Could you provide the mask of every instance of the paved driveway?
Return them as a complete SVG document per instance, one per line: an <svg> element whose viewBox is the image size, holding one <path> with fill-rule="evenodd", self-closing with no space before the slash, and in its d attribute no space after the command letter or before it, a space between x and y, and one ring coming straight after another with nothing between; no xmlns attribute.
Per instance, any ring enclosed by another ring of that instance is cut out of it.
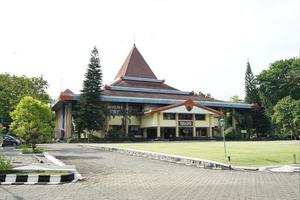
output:
<svg viewBox="0 0 300 200"><path fill-rule="evenodd" d="M151 199L155 200L164 199L234 199L271 199L286 200L291 199L300 200L300 174L293 174L254 172L243 172L214 170L204 169L180 165L137 157L135 157L109 152L103 152L96 149L92 149L71 144L54 144L52 145L46 145L47 150L67 164L76 165L77 170L88 180L75 183L59 185L31 185L9 186L0 186L0 199L78 199L82 200L87 199Z"/></svg>

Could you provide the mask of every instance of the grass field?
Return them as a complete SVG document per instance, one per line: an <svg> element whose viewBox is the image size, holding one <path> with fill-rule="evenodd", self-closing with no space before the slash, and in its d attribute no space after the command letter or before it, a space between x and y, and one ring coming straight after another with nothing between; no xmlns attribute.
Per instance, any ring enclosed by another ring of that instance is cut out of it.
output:
<svg viewBox="0 0 300 200"><path fill-rule="evenodd" d="M232 165L239 166L253 166L257 167L262 166L272 166L289 164L293 164L294 160L293 158L293 154L296 154L297 163L299 163L300 155L300 141L272 141L270 142L226 142L227 150L227 155L231 156ZM126 148L142 150L177 155L200 158L205 159L212 160L225 163L228 161L225 159L223 142L156 142L150 143L129 143L113 144L109 144L109 146L114 146Z"/></svg>

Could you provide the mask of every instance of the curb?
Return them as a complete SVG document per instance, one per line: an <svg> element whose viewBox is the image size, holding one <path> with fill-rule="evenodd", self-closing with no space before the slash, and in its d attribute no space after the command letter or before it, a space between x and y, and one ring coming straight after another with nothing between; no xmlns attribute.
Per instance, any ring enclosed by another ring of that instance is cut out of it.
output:
<svg viewBox="0 0 300 200"><path fill-rule="evenodd" d="M46 158L53 163L58 166L65 166L65 164L60 160L55 157L49 153L47 152L42 153L44 154L45 158Z"/></svg>
<svg viewBox="0 0 300 200"><path fill-rule="evenodd" d="M167 154L137 150L116 147L102 146L88 145L84 145L80 144L79 146L86 147L90 147L99 149L103 151L107 151L120 153L129 155L134 156L141 157L158 160L180 164L188 165L189 166L193 166L201 168L211 169L226 170L230 170L233 168L226 164L213 161L195 158L189 157L179 156Z"/></svg>
<svg viewBox="0 0 300 200"><path fill-rule="evenodd" d="M38 184L59 184L68 183L73 181L75 177L74 173L68 173L70 174L58 175L35 175L29 174L25 175L13 174L6 174L0 175L0 185L20 185L27 184L25 185Z"/></svg>
<svg viewBox="0 0 300 200"><path fill-rule="evenodd" d="M47 152L44 152L44 154L45 158L46 158L53 163L58 166L66 166L62 161L58 159L54 156ZM84 178L76 169L75 167L75 170L73 172L75 177L73 181L74 182L78 181L79 180L85 180L85 176Z"/></svg>

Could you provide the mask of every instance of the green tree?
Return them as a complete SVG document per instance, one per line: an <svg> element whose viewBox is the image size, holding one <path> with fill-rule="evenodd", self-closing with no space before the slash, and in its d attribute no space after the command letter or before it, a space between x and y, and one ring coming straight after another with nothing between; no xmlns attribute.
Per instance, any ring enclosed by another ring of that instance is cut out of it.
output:
<svg viewBox="0 0 300 200"><path fill-rule="evenodd" d="M16 106L15 110L10 113L13 121L10 126L10 130L19 137L24 140L28 143L32 145L33 151L35 147L35 144L44 140L51 137L51 133L53 132L54 126L53 119L54 121L54 114L48 106L48 105L30 96L27 96L22 98L18 105Z"/></svg>
<svg viewBox="0 0 300 200"><path fill-rule="evenodd" d="M244 102L243 99L242 99L237 95L233 95L235 96L230 97L230 101L236 103L243 103Z"/></svg>
<svg viewBox="0 0 300 200"><path fill-rule="evenodd" d="M259 94L263 105L266 109L268 116L271 117L274 111L273 109L277 102L283 98L289 96L296 100L300 99L300 58L292 58L287 60L280 60L275 62L270 65L269 69L261 72L257 77L259 88Z"/></svg>
<svg viewBox="0 0 300 200"><path fill-rule="evenodd" d="M83 88L81 91L80 98L78 102L77 109L78 109L75 115L75 121L78 132L78 136L80 139L80 134L82 130L92 131L96 131L101 130L104 125L106 118L107 113L107 109L105 103L101 101L102 92L102 71L100 63L99 55L98 51L95 46L91 53L90 63L89 63L87 71L85 75L85 79L83 83Z"/></svg>
<svg viewBox="0 0 300 200"><path fill-rule="evenodd" d="M291 136L291 140L297 133L300 133L300 100L296 100L292 99L289 95L277 102L276 106L274 108L274 112L272 116L272 120L276 126L276 130L278 134L281 138L284 138L288 136Z"/></svg>
<svg viewBox="0 0 300 200"><path fill-rule="evenodd" d="M260 104L257 87L255 82L255 78L252 72L251 66L248 60L245 76L245 103L254 104L252 103Z"/></svg>
<svg viewBox="0 0 300 200"><path fill-rule="evenodd" d="M198 92L198 96L199 96L207 98L212 98L213 100L213 98L210 93L204 93L200 91Z"/></svg>
<svg viewBox="0 0 300 200"><path fill-rule="evenodd" d="M4 74L0 74L0 119L6 122L10 122L11 120L9 113L14 110L17 105L21 99L25 96L31 96L45 103L50 103L50 98L46 91L48 85L47 81L42 78L44 77L33 77L31 78L24 76L19 77L14 75Z"/></svg>
<svg viewBox="0 0 300 200"><path fill-rule="evenodd" d="M254 132L258 137L267 136L271 129L270 119L266 116L265 109L262 105L260 99L258 90L257 86L257 82L254 75L253 74L250 64L248 60L246 67L245 80L245 103L254 104L251 114L252 119L251 121L252 127L250 127L254 129ZM246 117L249 118L249 116Z"/></svg>
<svg viewBox="0 0 300 200"><path fill-rule="evenodd" d="M0 146L1 146L3 138L2 134L3 136L3 132L4 128L2 124L0 122Z"/></svg>

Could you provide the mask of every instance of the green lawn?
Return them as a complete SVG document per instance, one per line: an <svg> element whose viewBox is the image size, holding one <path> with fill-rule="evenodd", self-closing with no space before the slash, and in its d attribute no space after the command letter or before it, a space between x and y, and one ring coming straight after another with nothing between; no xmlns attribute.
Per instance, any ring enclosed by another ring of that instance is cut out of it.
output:
<svg viewBox="0 0 300 200"><path fill-rule="evenodd" d="M300 145L299 141L273 141L269 142L226 142L227 148L227 154L231 156L232 165L239 166L253 166L257 167L262 166L272 166L289 164L293 164L293 154L296 154L297 163L299 163L300 155ZM225 160L223 142L156 142L152 143L129 143L113 144L109 144L109 146L114 146L148 151L164 153L205 159L212 160L224 163L228 161Z"/></svg>

